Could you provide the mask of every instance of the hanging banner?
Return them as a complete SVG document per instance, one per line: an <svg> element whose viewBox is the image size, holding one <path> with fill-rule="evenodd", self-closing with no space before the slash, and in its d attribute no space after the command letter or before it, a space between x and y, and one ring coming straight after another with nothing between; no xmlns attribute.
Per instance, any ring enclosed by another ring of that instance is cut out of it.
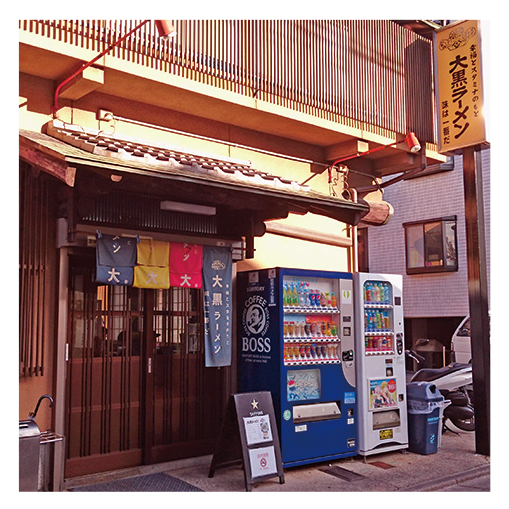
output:
<svg viewBox="0 0 509 509"><path fill-rule="evenodd" d="M169 262L170 242L158 241L151 239L140 239L140 241L137 245L137 264L141 265L165 267L169 266Z"/></svg>
<svg viewBox="0 0 509 509"><path fill-rule="evenodd" d="M134 266L136 262L136 254L137 238L131 237L122 237L98 233L96 247L96 282L111 285L132 285L134 277Z"/></svg>
<svg viewBox="0 0 509 509"><path fill-rule="evenodd" d="M440 153L451 152L455 150L481 144L486 142L485 124L483 113L483 90L481 60L480 22L476 20L469 20L445 26L434 33L434 45L436 104Z"/></svg>
<svg viewBox="0 0 509 509"><path fill-rule="evenodd" d="M205 341L205 355L206 367L231 366L231 302L232 280L232 257L230 248L211 246L203 246L203 286Z"/></svg>
<svg viewBox="0 0 509 509"><path fill-rule="evenodd" d="M133 286L138 288L157 289L169 289L170 285L168 267L162 267L138 265L134 267L134 277Z"/></svg>
<svg viewBox="0 0 509 509"><path fill-rule="evenodd" d="M202 258L203 246L198 244L176 243L171 242L169 259L170 273L170 285L185 288L202 288Z"/></svg>
<svg viewBox="0 0 509 509"><path fill-rule="evenodd" d="M137 247L137 264L134 268L134 279L133 286L139 288L162 289L167 289L170 287L169 264L170 243L166 242L149 239L141 239Z"/></svg>

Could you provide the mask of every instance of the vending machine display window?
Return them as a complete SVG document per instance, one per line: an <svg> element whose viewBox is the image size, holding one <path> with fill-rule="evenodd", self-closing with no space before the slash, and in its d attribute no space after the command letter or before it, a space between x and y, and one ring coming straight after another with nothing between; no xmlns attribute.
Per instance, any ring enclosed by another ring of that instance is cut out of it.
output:
<svg viewBox="0 0 509 509"><path fill-rule="evenodd" d="M320 369L307 369L305 370L289 370L287 373L287 401L301 401L319 399L320 397Z"/></svg>
<svg viewBox="0 0 509 509"><path fill-rule="evenodd" d="M363 286L364 329L365 355L393 354L394 350L393 316L392 293L393 295L392 285L388 282L370 281L366 281Z"/></svg>

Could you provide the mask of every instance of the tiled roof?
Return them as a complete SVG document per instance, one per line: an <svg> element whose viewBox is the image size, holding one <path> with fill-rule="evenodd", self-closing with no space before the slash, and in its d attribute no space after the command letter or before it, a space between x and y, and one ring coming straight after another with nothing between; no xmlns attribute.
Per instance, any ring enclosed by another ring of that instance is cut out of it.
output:
<svg viewBox="0 0 509 509"><path fill-rule="evenodd" d="M203 153L186 151L166 145L158 145L141 140L117 135L106 134L102 131L94 130L53 120L46 127L46 134L87 152L100 156L104 156L131 162L139 162L160 168L177 169L218 177L226 180L267 186L272 188L303 192L310 192L310 187L297 182L253 169L250 162L229 158L221 158Z"/></svg>

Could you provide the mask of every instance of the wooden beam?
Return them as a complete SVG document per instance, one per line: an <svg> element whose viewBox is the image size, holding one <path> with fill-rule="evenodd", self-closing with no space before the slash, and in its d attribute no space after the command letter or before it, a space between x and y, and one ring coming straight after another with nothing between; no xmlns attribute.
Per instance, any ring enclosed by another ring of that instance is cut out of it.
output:
<svg viewBox="0 0 509 509"><path fill-rule="evenodd" d="M52 175L72 187L74 186L76 169L68 165L64 160L56 158L38 149L38 148L29 146L23 143L20 143L19 148L19 157L29 164L40 170Z"/></svg>
<svg viewBox="0 0 509 509"><path fill-rule="evenodd" d="M393 155L373 160L373 170L376 176L384 176L398 173L420 166L421 162L421 156L418 154L413 154L403 151L398 151L398 153L393 154Z"/></svg>
<svg viewBox="0 0 509 509"><path fill-rule="evenodd" d="M370 201L359 199L358 201L361 203L366 203L369 207L369 211L366 215L361 218L361 223L364 224L376 226L381 226L387 224L393 216L394 210L391 204L387 202L383 201Z"/></svg>
<svg viewBox="0 0 509 509"><path fill-rule="evenodd" d="M61 98L73 100L78 100L101 86L104 85L104 70L90 67L83 71L72 81L63 87L59 95Z"/></svg>
<svg viewBox="0 0 509 509"><path fill-rule="evenodd" d="M367 142L356 139L352 139L348 141L326 147L325 152L325 156L326 160L332 162L340 158L345 157L359 153L369 151L369 145Z"/></svg>
<svg viewBox="0 0 509 509"><path fill-rule="evenodd" d="M342 235L337 235L325 233L294 226L274 222L266 223L266 231L269 233L318 243L342 247L352 247L352 239Z"/></svg>

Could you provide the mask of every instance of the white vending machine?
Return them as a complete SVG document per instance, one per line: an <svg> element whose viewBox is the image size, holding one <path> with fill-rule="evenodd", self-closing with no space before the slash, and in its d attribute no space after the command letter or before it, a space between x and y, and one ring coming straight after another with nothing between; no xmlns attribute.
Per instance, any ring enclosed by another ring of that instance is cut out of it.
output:
<svg viewBox="0 0 509 509"><path fill-rule="evenodd" d="M356 362L358 417L358 454L365 456L408 447L406 385L402 285L402 275L355 273L354 279Z"/></svg>

